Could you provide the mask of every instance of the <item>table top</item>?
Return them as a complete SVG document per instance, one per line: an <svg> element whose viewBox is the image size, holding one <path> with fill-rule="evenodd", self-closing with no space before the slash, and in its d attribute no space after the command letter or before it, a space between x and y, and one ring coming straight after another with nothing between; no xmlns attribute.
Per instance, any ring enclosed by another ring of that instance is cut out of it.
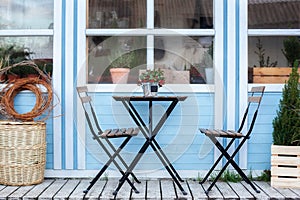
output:
<svg viewBox="0 0 300 200"><path fill-rule="evenodd" d="M173 100L183 101L188 97L186 96L113 96L113 98L117 101L127 100L128 101L175 101Z"/></svg>

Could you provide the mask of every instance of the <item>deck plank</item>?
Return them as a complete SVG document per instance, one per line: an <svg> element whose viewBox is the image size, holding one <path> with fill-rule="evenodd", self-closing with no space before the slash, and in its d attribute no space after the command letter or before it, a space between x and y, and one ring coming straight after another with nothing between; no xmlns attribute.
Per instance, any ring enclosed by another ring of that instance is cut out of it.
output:
<svg viewBox="0 0 300 200"><path fill-rule="evenodd" d="M239 197L230 186L227 182L218 182L217 181L216 186L219 190L225 199L239 199Z"/></svg>
<svg viewBox="0 0 300 200"><path fill-rule="evenodd" d="M256 199L269 199L268 193L267 195L263 190L262 191L259 187L258 189L260 190L260 193L258 193L248 184L244 181L242 181L241 184L243 184L249 191Z"/></svg>
<svg viewBox="0 0 300 200"><path fill-rule="evenodd" d="M177 190L175 190L177 198L180 199L192 199L192 196L190 191L189 190L188 186L187 181L183 181L185 182L181 182L181 186L182 186L185 192L187 192L187 195L184 195L176 184L174 182L175 188Z"/></svg>
<svg viewBox="0 0 300 200"><path fill-rule="evenodd" d="M218 189L214 186L215 187L212 187L211 191L209 191L208 195L209 199L223 199L223 196ZM212 182L206 182L202 184L203 187L206 191L208 189L211 183Z"/></svg>
<svg viewBox="0 0 300 200"><path fill-rule="evenodd" d="M192 181L192 180L187 182L191 192L192 198L195 200L204 199L208 199L208 198L203 189L201 185L198 181Z"/></svg>
<svg viewBox="0 0 300 200"><path fill-rule="evenodd" d="M147 182L146 180L141 180L140 179L141 183L134 183L135 186L139 192L140 193L136 193L133 191L132 190L131 199L145 199L146 197L146 188L147 190L146 186Z"/></svg>
<svg viewBox="0 0 300 200"><path fill-rule="evenodd" d="M67 181L68 180L58 179L56 180L46 189L44 191L39 197L39 200L52 200L55 195L63 186Z"/></svg>
<svg viewBox="0 0 300 200"><path fill-rule="evenodd" d="M261 193L263 191L268 194L268 196L272 199L284 199L284 196L280 193L274 188L270 187L270 185L266 182L259 182L255 181L254 183L259 186L259 190L261 190Z"/></svg>
<svg viewBox="0 0 300 200"><path fill-rule="evenodd" d="M65 185L60 189L54 197L53 200L64 200L68 199L71 194L78 185L80 182L80 180L78 179L69 179Z"/></svg>
<svg viewBox="0 0 300 200"><path fill-rule="evenodd" d="M240 199L249 200L253 200L256 198L244 187L245 186L240 183L229 182L228 184L229 184L234 191L239 197Z"/></svg>
<svg viewBox="0 0 300 200"><path fill-rule="evenodd" d="M160 179L160 183L162 199L171 200L176 199L176 194L175 189L173 183L174 182L170 179L164 180L166 179L162 179L161 181Z"/></svg>
<svg viewBox="0 0 300 200"><path fill-rule="evenodd" d="M91 200L97 200L99 199L102 192L107 182L107 180L100 180L102 179L98 180L86 195L85 198Z"/></svg>
<svg viewBox="0 0 300 200"><path fill-rule="evenodd" d="M84 198L85 194L83 192L88 186L90 184L90 180L86 179L81 180L80 182L71 194L70 193L69 200L82 200Z"/></svg>
<svg viewBox="0 0 300 200"><path fill-rule="evenodd" d="M148 180L147 183L147 191L146 196L147 194L146 198L150 200L162 199L161 198L161 194L159 181L157 180Z"/></svg>
<svg viewBox="0 0 300 200"><path fill-rule="evenodd" d="M135 184L140 192L139 194L133 193L129 184L125 182L116 197L112 194L118 183L118 179L114 179L112 178L107 181L99 180L89 192L88 194L84 195L83 191L89 186L90 179L47 179L41 184L30 186L8 186L0 185L0 200L45 200L49 199L58 200L76 200L83 199L87 200L106 199L148 199L152 200L161 199L196 199L252 199L300 199L300 190L291 188L287 189L270 187L270 183L257 181L254 182L261 191L261 193L257 193L246 183L244 181L237 183L228 182L228 183L218 181L207 196L203 188L208 188L210 183L208 182L204 183L203 186L196 181L188 180L182 184L188 195L181 195L180 192L171 179L142 180L142 184Z"/></svg>
<svg viewBox="0 0 300 200"><path fill-rule="evenodd" d="M39 195L56 180L53 179L48 179L44 180L41 184L39 184L32 188L29 192L24 195L23 200L31 200L35 199L34 200L38 199Z"/></svg>
<svg viewBox="0 0 300 200"><path fill-rule="evenodd" d="M30 186L26 186L20 187L10 195L9 195L7 199L10 200L18 200L22 199L24 195L30 191L34 186L32 185Z"/></svg>
<svg viewBox="0 0 300 200"><path fill-rule="evenodd" d="M12 194L12 193L18 189L18 187L16 186L8 186L6 187L2 190L0 192L0 200L5 200L8 198L6 197Z"/></svg>
<svg viewBox="0 0 300 200"><path fill-rule="evenodd" d="M104 199L108 200L110 199L114 199L114 197L113 193L115 190L119 182L117 179L109 179L106 184L100 197L100 199ZM126 184L128 183L123 183Z"/></svg>
<svg viewBox="0 0 300 200"><path fill-rule="evenodd" d="M287 188L276 188L276 191L277 189L279 193L283 195L285 199L293 199L298 198L300 197L291 190Z"/></svg>

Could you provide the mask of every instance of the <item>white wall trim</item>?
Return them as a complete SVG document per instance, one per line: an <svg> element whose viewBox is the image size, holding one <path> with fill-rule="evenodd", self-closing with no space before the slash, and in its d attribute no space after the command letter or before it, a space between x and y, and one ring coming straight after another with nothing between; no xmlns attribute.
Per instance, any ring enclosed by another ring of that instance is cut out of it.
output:
<svg viewBox="0 0 300 200"><path fill-rule="evenodd" d="M65 119L65 131L64 129L65 137L65 169L73 169L74 155L74 149L73 141L74 139L73 134L74 126L73 128L74 117L73 119L74 114L73 107L74 103L73 99L74 92L73 87L74 89L74 81L73 77L74 71L74 64L73 60L74 56L73 57L74 51L74 18L69 16L74 16L74 1L66 1L66 20L65 43L65 72L64 80L65 90L64 99L65 111L64 115Z"/></svg>
<svg viewBox="0 0 300 200"><path fill-rule="evenodd" d="M86 1L79 1L78 4L78 25L77 44L78 48L77 51L78 55L82 55L77 57L77 76L76 74L77 80L77 85L73 85L75 86L73 87L86 85L86 78L87 74L86 69L86 59L87 61L86 52L86 32L85 34L86 26L86 14L87 16L86 9ZM85 169L86 163L85 146L86 142L85 117L83 109L77 94L76 93L77 105L76 121L77 129L77 161L78 161L77 165L78 169Z"/></svg>
<svg viewBox="0 0 300 200"><path fill-rule="evenodd" d="M62 4L60 0L54 0L54 24L53 47L53 69L52 84L55 92L53 100L53 104L56 105L53 110L53 153L54 158L53 169L61 169L62 165L62 145L61 143L62 139L61 135L62 131L61 129L62 125L61 119L62 113L62 108L60 102L62 98L61 89L62 78L61 77L62 72L61 67L62 54L61 50L62 40Z"/></svg>
<svg viewBox="0 0 300 200"><path fill-rule="evenodd" d="M247 88L248 84L248 31L247 33L248 27L248 2L246 1L240 1L240 17L239 15L240 23L239 25L240 29L239 35L240 41L240 52L238 52L241 59L239 59L239 66L240 66L238 75L240 80L239 87L239 119L239 124L241 121L244 113L247 106L248 92ZM247 141L240 150L239 155L239 164L241 168L246 169L247 169L248 156L247 145ZM243 132L247 131L244 128ZM247 127L247 122L245 126Z"/></svg>

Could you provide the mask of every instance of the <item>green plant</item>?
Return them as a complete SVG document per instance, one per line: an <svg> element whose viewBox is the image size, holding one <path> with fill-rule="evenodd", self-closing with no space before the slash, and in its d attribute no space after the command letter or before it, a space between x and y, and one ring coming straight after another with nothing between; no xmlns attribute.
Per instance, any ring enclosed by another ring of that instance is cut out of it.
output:
<svg viewBox="0 0 300 200"><path fill-rule="evenodd" d="M159 68L156 70L157 69L151 70L146 70L146 72L142 73L139 77L139 83L147 83L145 82L158 83L161 87L165 82L164 71Z"/></svg>
<svg viewBox="0 0 300 200"><path fill-rule="evenodd" d="M131 68L132 64L132 63L135 59L135 53L134 51L128 52L122 53L124 52L117 51L119 52L115 52L110 58L111 64L110 63L110 68Z"/></svg>
<svg viewBox="0 0 300 200"><path fill-rule="evenodd" d="M284 49L281 49L282 52L286 58L290 67L292 67L295 61L300 58L300 42L298 38L299 37L293 36L289 36L288 38L283 41L283 43Z"/></svg>
<svg viewBox="0 0 300 200"><path fill-rule="evenodd" d="M254 53L258 55L259 67L276 67L277 65L277 61L272 62L271 63L270 58L268 55L266 59L265 58L265 49L263 48L263 44L261 42L260 38L257 38L258 41L257 41L256 45L257 51L254 51ZM256 67L255 65L254 67Z"/></svg>
<svg viewBox="0 0 300 200"><path fill-rule="evenodd" d="M241 176L234 171L227 169L226 169L219 179L220 181L229 182L240 182L242 180ZM212 174L210 178L210 179L214 180L216 178L216 174Z"/></svg>
<svg viewBox="0 0 300 200"><path fill-rule="evenodd" d="M273 123L273 141L274 145L300 146L300 105L300 95L299 76L298 69L299 63L296 61L293 68L288 80L285 84L282 93L282 98L279 104L279 110L277 111L277 115L274 119L272 125Z"/></svg>
<svg viewBox="0 0 300 200"><path fill-rule="evenodd" d="M14 64L21 62L25 60L30 60L30 55L34 53L32 52L31 52L26 48L21 47L13 45L4 45L0 47L0 57L1 69L3 69ZM27 73L25 68L17 67L15 67L8 70L8 73L20 75Z"/></svg>

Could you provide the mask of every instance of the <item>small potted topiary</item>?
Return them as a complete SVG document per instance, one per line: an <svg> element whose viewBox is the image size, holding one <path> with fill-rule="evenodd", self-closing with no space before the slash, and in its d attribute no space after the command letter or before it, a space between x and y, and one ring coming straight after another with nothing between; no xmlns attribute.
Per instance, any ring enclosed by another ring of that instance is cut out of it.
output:
<svg viewBox="0 0 300 200"><path fill-rule="evenodd" d="M300 188L299 180L300 178L299 166L300 152L300 92L299 75L298 71L299 65L298 61L295 61L293 69L288 80L284 86L282 94L282 99L280 100L279 109L276 116L273 121L273 144L271 148L271 185L275 187L295 187Z"/></svg>

